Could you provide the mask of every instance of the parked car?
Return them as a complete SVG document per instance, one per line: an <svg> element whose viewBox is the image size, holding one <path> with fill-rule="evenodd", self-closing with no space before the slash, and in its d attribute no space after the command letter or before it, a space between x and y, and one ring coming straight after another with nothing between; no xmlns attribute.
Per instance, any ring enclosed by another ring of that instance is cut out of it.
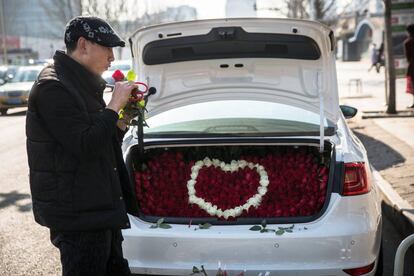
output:
<svg viewBox="0 0 414 276"><path fill-rule="evenodd" d="M11 66L0 66L0 85L2 85L11 80L14 76L16 72L17 68L17 66L9 65Z"/></svg>
<svg viewBox="0 0 414 276"><path fill-rule="evenodd" d="M116 60L112 62L110 68L102 74L102 78L109 84L114 84L115 81L114 80L112 77L113 73L117 70L121 70L126 76L127 72L131 69L131 60Z"/></svg>
<svg viewBox="0 0 414 276"><path fill-rule="evenodd" d="M22 66L17 69L15 76L5 84L0 87L0 111L1 115L7 114L8 109L18 107L27 107L28 97L31 88L38 75L43 67L41 66Z"/></svg>
<svg viewBox="0 0 414 276"><path fill-rule="evenodd" d="M172 23L139 29L130 38L134 67L138 69L138 80L147 82L150 88L146 108L146 127L143 119L130 129L123 142L124 156L139 204L139 212L130 216L131 228L124 230L123 250L133 273L165 275L216 275L218 269L230 275L346 275L372 275L381 270L381 239L382 219L378 188L372 176L366 152L362 144L348 127L345 119L356 115L356 109L339 105L335 61L335 41L331 29L319 23L299 20L244 18Z"/></svg>

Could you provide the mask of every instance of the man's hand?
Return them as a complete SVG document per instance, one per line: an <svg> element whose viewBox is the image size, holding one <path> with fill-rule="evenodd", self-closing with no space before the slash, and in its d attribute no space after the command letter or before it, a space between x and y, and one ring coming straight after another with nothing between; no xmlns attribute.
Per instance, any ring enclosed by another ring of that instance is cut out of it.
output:
<svg viewBox="0 0 414 276"><path fill-rule="evenodd" d="M123 118L118 120L117 124L118 128L124 131L125 131L129 124L133 118L133 117L128 114L124 112L123 114Z"/></svg>
<svg viewBox="0 0 414 276"><path fill-rule="evenodd" d="M116 82L115 85L110 102L108 103L107 108L111 109L118 113L128 102L132 90L139 87L136 84L128 82Z"/></svg>

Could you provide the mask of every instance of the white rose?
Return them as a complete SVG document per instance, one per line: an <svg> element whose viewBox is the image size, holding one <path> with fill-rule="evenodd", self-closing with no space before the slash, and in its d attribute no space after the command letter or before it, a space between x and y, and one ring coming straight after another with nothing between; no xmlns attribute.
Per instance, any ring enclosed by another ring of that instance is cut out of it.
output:
<svg viewBox="0 0 414 276"><path fill-rule="evenodd" d="M223 217L226 219L228 219L228 218L230 215L230 210L225 210L223 213Z"/></svg>
<svg viewBox="0 0 414 276"><path fill-rule="evenodd" d="M243 209L247 211L250 207L250 204L249 203L245 203L242 207L243 207Z"/></svg>
<svg viewBox="0 0 414 276"><path fill-rule="evenodd" d="M194 187L195 186L191 186L189 187L188 188L188 193L191 197L191 195L195 195L196 191Z"/></svg>
<svg viewBox="0 0 414 276"><path fill-rule="evenodd" d="M200 160L196 162L195 165L195 166L200 167L202 167L204 164L204 162Z"/></svg>
<svg viewBox="0 0 414 276"><path fill-rule="evenodd" d="M192 179L191 179L187 181L187 187L190 187L195 185L196 184L196 180Z"/></svg>
<svg viewBox="0 0 414 276"><path fill-rule="evenodd" d="M267 172L265 175L261 175L261 180L268 180L268 177Z"/></svg>
<svg viewBox="0 0 414 276"><path fill-rule="evenodd" d="M265 187L259 187L258 189L258 193L263 196L264 195L266 194L267 190L267 188Z"/></svg>
<svg viewBox="0 0 414 276"><path fill-rule="evenodd" d="M215 167L219 167L220 165L220 160L216 159L212 159L212 163Z"/></svg>
<svg viewBox="0 0 414 276"><path fill-rule="evenodd" d="M210 167L212 165L212 161L207 157L203 160L205 166Z"/></svg>
<svg viewBox="0 0 414 276"><path fill-rule="evenodd" d="M236 161L234 164L232 160L232 163L230 164L230 168L232 172L238 171L239 167Z"/></svg>
<svg viewBox="0 0 414 276"><path fill-rule="evenodd" d="M250 169L252 169L256 166L252 163L250 162L247 164Z"/></svg>
<svg viewBox="0 0 414 276"><path fill-rule="evenodd" d="M260 183L261 186L266 187L269 185L269 181L265 179L261 179L259 183Z"/></svg>
<svg viewBox="0 0 414 276"><path fill-rule="evenodd" d="M205 201L202 199L198 197L197 197L195 201L195 203L201 207L205 204Z"/></svg>
<svg viewBox="0 0 414 276"><path fill-rule="evenodd" d="M196 179L198 175L198 173L194 172L192 174L191 172L191 177L192 179Z"/></svg>
<svg viewBox="0 0 414 276"><path fill-rule="evenodd" d="M219 208L216 212L216 215L219 217L223 216L223 211L220 209Z"/></svg>
<svg viewBox="0 0 414 276"><path fill-rule="evenodd" d="M257 203L257 199L256 201L255 197L251 197L253 198L248 199L247 203L250 205L255 205Z"/></svg>
<svg viewBox="0 0 414 276"><path fill-rule="evenodd" d="M204 207L206 209L212 208L212 204L209 202L205 202Z"/></svg>
<svg viewBox="0 0 414 276"><path fill-rule="evenodd" d="M260 202L262 197L262 196L258 194L257 193L254 197L256 200Z"/></svg>
<svg viewBox="0 0 414 276"><path fill-rule="evenodd" d="M223 170L227 172L230 171L231 171L231 166L228 164L227 164L223 167L222 168Z"/></svg>
<svg viewBox="0 0 414 276"><path fill-rule="evenodd" d="M189 198L189 203L196 203L197 199L198 198L194 195L190 195Z"/></svg>
<svg viewBox="0 0 414 276"><path fill-rule="evenodd" d="M243 210L244 209L240 206L239 206L235 208L234 207L235 215L236 216L238 216L242 214Z"/></svg>
<svg viewBox="0 0 414 276"><path fill-rule="evenodd" d="M207 209L207 213L211 215L212 216L216 214L217 210L217 206L215 205L213 206L212 207Z"/></svg>
<svg viewBox="0 0 414 276"><path fill-rule="evenodd" d="M239 160L238 163L239 167L243 169L244 168L247 166L247 162L244 160Z"/></svg>

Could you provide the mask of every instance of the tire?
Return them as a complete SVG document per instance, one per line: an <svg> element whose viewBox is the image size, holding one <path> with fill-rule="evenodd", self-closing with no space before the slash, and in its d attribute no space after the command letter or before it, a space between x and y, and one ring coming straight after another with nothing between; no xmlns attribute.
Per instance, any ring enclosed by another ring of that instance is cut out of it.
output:
<svg viewBox="0 0 414 276"><path fill-rule="evenodd" d="M383 244L381 241L380 249L377 261L377 266L375 276L382 276L383 274L383 268L384 264L383 255Z"/></svg>
<svg viewBox="0 0 414 276"><path fill-rule="evenodd" d="M0 114L2 115L6 115L7 114L7 110L9 109L5 108L0 108Z"/></svg>

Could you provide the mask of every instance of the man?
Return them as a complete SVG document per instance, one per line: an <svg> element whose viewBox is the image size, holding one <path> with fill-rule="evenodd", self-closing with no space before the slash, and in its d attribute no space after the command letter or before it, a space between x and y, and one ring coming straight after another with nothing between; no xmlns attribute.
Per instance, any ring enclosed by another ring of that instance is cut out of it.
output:
<svg viewBox="0 0 414 276"><path fill-rule="evenodd" d="M118 113L127 103L130 93L136 86L126 82L116 83L111 100L106 107L103 100L104 80L100 77L114 59L112 47L126 45L105 21L96 17L76 17L69 22L66 28L64 40L68 51L57 51L54 56L54 64L46 66L40 74L30 93L26 122L27 150L30 173L30 183L35 221L50 229L51 241L60 250L63 275L130 275L127 261L123 257L121 243L123 239L120 229L130 228L127 212L137 214L137 205L132 186L130 185L120 146L127 122L118 120Z"/></svg>
<svg viewBox="0 0 414 276"><path fill-rule="evenodd" d="M414 24L409 24L406 29L408 36L406 40L404 41L404 45L405 55L407 60L408 66L406 74L406 92L412 95L413 99L412 104L408 105L407 108L414 108Z"/></svg>

